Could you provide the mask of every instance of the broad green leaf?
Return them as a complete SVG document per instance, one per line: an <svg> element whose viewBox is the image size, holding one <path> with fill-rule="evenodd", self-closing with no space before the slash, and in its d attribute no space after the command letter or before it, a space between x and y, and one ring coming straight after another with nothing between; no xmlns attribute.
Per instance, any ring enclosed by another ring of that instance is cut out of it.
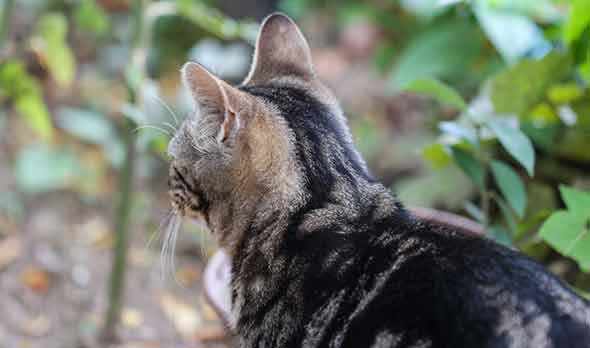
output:
<svg viewBox="0 0 590 348"><path fill-rule="evenodd" d="M495 159L491 164L492 174L502 194L510 206L521 219L524 215L526 206L526 193L524 184L519 176L510 166L503 162Z"/></svg>
<svg viewBox="0 0 590 348"><path fill-rule="evenodd" d="M544 102L535 106L530 112L528 118L533 121L538 129L541 126L553 124L559 122L559 118L553 108L549 103Z"/></svg>
<svg viewBox="0 0 590 348"><path fill-rule="evenodd" d="M218 37L226 40L237 39L242 39L251 43L255 42L258 30L258 25L252 22L239 22L232 19L211 6L207 3L203 1L185 0L176 0L175 2L178 10L178 14L184 17L203 29Z"/></svg>
<svg viewBox="0 0 590 348"><path fill-rule="evenodd" d="M517 226L517 230L515 234L515 238L520 238L530 231L534 229L536 231L543 221L545 221L551 214L551 210L540 210L530 216L526 216L525 219L520 221Z"/></svg>
<svg viewBox="0 0 590 348"><path fill-rule="evenodd" d="M560 185L559 189L562 197L568 209L573 212L577 212L590 218L590 192L584 192L564 185Z"/></svg>
<svg viewBox="0 0 590 348"><path fill-rule="evenodd" d="M477 146L478 142L477 133L475 129L471 127L452 121L444 121L439 123L439 129L445 134L451 135L454 137L468 141L471 145Z"/></svg>
<svg viewBox="0 0 590 348"><path fill-rule="evenodd" d="M17 157L15 169L15 176L19 187L24 191L28 193L40 193L64 188L70 184L76 174L80 172L80 166L74 154L68 151L60 150L51 148L45 145L32 145L21 150Z"/></svg>
<svg viewBox="0 0 590 348"><path fill-rule="evenodd" d="M504 245L508 246L512 246L512 240L509 233L506 229L499 225L493 225L488 228L488 235L492 238L497 242Z"/></svg>
<svg viewBox="0 0 590 348"><path fill-rule="evenodd" d="M513 63L527 54L531 52L534 48L545 45L549 45L545 39L541 30L531 18L531 17L513 10L511 11L490 4L490 1L477 1L473 6L475 16L488 37L498 51L507 63Z"/></svg>
<svg viewBox="0 0 590 348"><path fill-rule="evenodd" d="M49 140L53 133L53 129L49 113L43 100L41 87L36 78L27 73L22 62L14 60L8 60L0 64L0 89L5 97L11 98L14 104L16 110L24 119L27 124L38 134L45 140Z"/></svg>
<svg viewBox="0 0 590 348"><path fill-rule="evenodd" d="M444 23L431 27L425 31L414 36L412 40L403 50L389 78L393 89L398 89L417 79L426 78L450 78L464 75L467 68L476 60L482 45L482 40L475 25L465 21Z"/></svg>
<svg viewBox="0 0 590 348"><path fill-rule="evenodd" d="M464 207L465 211L475 220L483 224L485 224L486 218L484 214L480 208L468 200L466 203L465 201Z"/></svg>
<svg viewBox="0 0 590 348"><path fill-rule="evenodd" d="M101 146L110 163L117 169L122 164L124 157L124 146L111 122L103 115L97 112L90 110L64 107L57 110L57 122L59 126L71 134L87 142Z"/></svg>
<svg viewBox="0 0 590 348"><path fill-rule="evenodd" d="M586 271L590 271L590 192L584 192L562 185L560 191L568 209L567 211L558 211L550 216L544 223L539 232L540 237L544 239L550 245L564 255L572 258L577 261L581 268Z"/></svg>
<svg viewBox="0 0 590 348"><path fill-rule="evenodd" d="M57 110L56 115L57 124L63 129L75 136L85 141L99 145L118 140L117 133L108 119L104 115L90 110L64 107Z"/></svg>
<svg viewBox="0 0 590 348"><path fill-rule="evenodd" d="M28 125L46 141L50 140L53 134L53 126L47 109L42 99L39 95L30 94L18 97L15 101L15 109L21 114Z"/></svg>
<svg viewBox="0 0 590 348"><path fill-rule="evenodd" d="M578 84L574 82L559 84L550 87L547 92L548 99L555 104L564 104L569 103L584 96L584 91Z"/></svg>
<svg viewBox="0 0 590 348"><path fill-rule="evenodd" d="M569 256L577 262L583 270L590 271L590 233L588 226L590 217L579 213L567 211L558 211L550 216L544 223L539 232L540 237L555 249L565 256Z"/></svg>
<svg viewBox="0 0 590 348"><path fill-rule="evenodd" d="M434 78L425 78L421 79L415 80L403 88L403 90L426 95L433 98L441 103L449 105L461 110L465 110L466 106L465 102L458 92L451 87Z"/></svg>
<svg viewBox="0 0 590 348"><path fill-rule="evenodd" d="M541 102L545 97L547 89L553 84L559 81L571 73L571 59L568 55L564 55L556 52L552 52L540 60L530 59L525 59L498 74L492 79L491 86L491 98L496 112L503 114L516 114L522 116L533 106Z"/></svg>
<svg viewBox="0 0 590 348"><path fill-rule="evenodd" d="M374 60L376 66L378 70L382 73L388 72L395 58L397 53L397 49L395 45L389 42L386 42L379 45L375 53Z"/></svg>
<svg viewBox="0 0 590 348"><path fill-rule="evenodd" d="M515 235L517 231L516 217L512 209L511 209L503 198L498 196L494 196L494 200L498 205L509 229L510 235Z"/></svg>
<svg viewBox="0 0 590 348"><path fill-rule="evenodd" d="M37 24L37 28L36 32L40 42L33 46L39 53L48 69L59 86L63 87L69 87L75 77L76 65L74 55L67 43L67 21L64 15L59 13L49 13L43 15Z"/></svg>
<svg viewBox="0 0 590 348"><path fill-rule="evenodd" d="M491 130L495 133L502 145L510 155L516 159L527 171L530 176L532 176L534 172L535 158L535 154L534 149L530 140L526 135L517 128L512 126L504 120L500 119L491 119L487 124Z"/></svg>
<svg viewBox="0 0 590 348"><path fill-rule="evenodd" d="M468 152L456 146L452 146L452 153L456 163L462 170L475 184L481 188L485 187L484 178L484 172L482 167L480 163Z"/></svg>
<svg viewBox="0 0 590 348"><path fill-rule="evenodd" d="M453 165L441 169L436 171L423 171L416 176L406 178L395 182L394 190L399 195L400 199L410 205L425 207L444 207L447 209L458 209L475 193L475 188L471 180L466 176L462 174L461 169Z"/></svg>
<svg viewBox="0 0 590 348"><path fill-rule="evenodd" d="M434 169L440 169L445 167L451 163L451 158L444 145L438 143L434 143L430 145L423 148L422 152L424 159L430 163Z"/></svg>
<svg viewBox="0 0 590 348"><path fill-rule="evenodd" d="M578 69L577 69L579 74L584 82L588 85L590 85L590 48L589 48L587 56L588 56L586 61L579 65Z"/></svg>
<svg viewBox="0 0 590 348"><path fill-rule="evenodd" d="M75 13L75 18L78 26L84 29L92 32L98 35L104 34L108 29L109 25L109 21L106 13L101 6L98 5L95 0L82 0L78 6Z"/></svg>
<svg viewBox="0 0 590 348"><path fill-rule="evenodd" d="M572 5L570 9L568 18L563 28L563 32L564 40L568 45L579 38L586 27L590 26L590 1L586 0L571 0Z"/></svg>

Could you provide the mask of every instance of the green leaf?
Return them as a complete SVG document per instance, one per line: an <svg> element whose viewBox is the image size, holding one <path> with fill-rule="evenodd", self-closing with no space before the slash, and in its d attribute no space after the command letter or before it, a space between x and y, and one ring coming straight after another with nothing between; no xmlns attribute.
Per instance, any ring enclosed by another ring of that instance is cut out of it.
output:
<svg viewBox="0 0 590 348"><path fill-rule="evenodd" d="M15 109L21 114L28 125L46 141L50 140L53 134L53 126L47 109L41 97L33 94L29 94L27 95L22 95L15 100Z"/></svg>
<svg viewBox="0 0 590 348"><path fill-rule="evenodd" d="M475 184L481 188L485 187L484 178L484 172L482 167L480 163L468 152L456 146L452 146L452 153L456 163L462 170Z"/></svg>
<svg viewBox="0 0 590 348"><path fill-rule="evenodd" d="M69 87L75 77L76 65L74 56L66 41L67 29L67 21L64 15L60 13L49 13L43 15L38 22L36 33L42 43L33 46L40 54L48 69L58 85L62 87Z"/></svg>
<svg viewBox="0 0 590 348"><path fill-rule="evenodd" d="M568 18L563 28L563 34L564 40L568 45L577 40L581 35L586 27L590 26L590 1L586 0L571 0L572 4L570 9Z"/></svg>
<svg viewBox="0 0 590 348"><path fill-rule="evenodd" d="M476 130L474 128L452 121L444 121L439 123L439 129L445 134L451 135L451 136L468 141L471 145L478 146L478 139Z"/></svg>
<svg viewBox="0 0 590 348"><path fill-rule="evenodd" d="M444 145L438 143L434 143L430 145L423 148L422 152L424 159L430 163L434 169L440 169L445 167L450 164L451 158L449 154Z"/></svg>
<svg viewBox="0 0 590 348"><path fill-rule="evenodd" d="M390 76L391 86L395 89L408 85L412 81L423 78L451 78L465 75L465 71L475 60L478 56L482 45L482 40L475 25L466 21L458 21L439 24L431 27L425 31L414 36L412 40L403 50Z"/></svg>
<svg viewBox="0 0 590 348"><path fill-rule="evenodd" d="M584 96L584 91L578 84L574 82L559 84L550 87L547 92L548 99L554 104L566 104L571 102Z"/></svg>
<svg viewBox="0 0 590 348"><path fill-rule="evenodd" d="M21 150L17 158L15 168L15 176L19 187L27 193L40 193L65 188L74 179L73 175L80 172L80 166L75 156L72 152L55 149L42 145L33 145Z"/></svg>
<svg viewBox="0 0 590 348"><path fill-rule="evenodd" d="M524 215L526 206L526 193L524 184L519 176L510 166L503 162L495 159L491 164L492 173L495 180L503 195L510 206L521 219Z"/></svg>
<svg viewBox="0 0 590 348"><path fill-rule="evenodd" d="M570 257L576 261L584 271L590 271L590 192L585 192L561 185L560 191L568 209L567 211L558 211L551 215L544 223L539 232L540 237L562 254Z"/></svg>
<svg viewBox="0 0 590 348"><path fill-rule="evenodd" d="M513 63L527 54L536 47L548 44L544 38L541 30L530 16L518 11L513 10L507 10L497 5L493 6L492 1L478 1L473 4L473 11L480 25L497 50L508 63Z"/></svg>
<svg viewBox="0 0 590 348"><path fill-rule="evenodd" d="M102 146L104 152L112 165L117 169L123 161L124 155L124 146L111 122L103 115L93 110L63 107L57 110L57 115L56 119L59 126L71 134L87 142Z"/></svg>
<svg viewBox="0 0 590 348"><path fill-rule="evenodd" d="M449 105L461 110L465 110L467 105L458 92L451 87L434 78L427 78L415 80L403 88L405 91L423 94L431 97L441 103Z"/></svg>
<svg viewBox="0 0 590 348"><path fill-rule="evenodd" d="M117 134L113 126L105 116L92 110L64 107L57 110L56 115L56 121L59 126L73 135L85 141L99 145L118 140Z"/></svg>
<svg viewBox="0 0 590 348"><path fill-rule="evenodd" d="M37 79L27 72L22 62L14 60L8 60L0 64L0 89L5 96L12 99L15 109L24 119L27 124L38 134L45 140L49 140L53 133L53 129L49 113L43 100L41 87Z"/></svg>
<svg viewBox="0 0 590 348"><path fill-rule="evenodd" d="M562 197L568 209L573 212L578 212L583 215L590 217L590 192L584 192L564 185L560 185L559 188Z"/></svg>
<svg viewBox="0 0 590 348"><path fill-rule="evenodd" d="M483 224L485 224L486 218L482 210L477 206L468 200L466 203L465 201L464 207L465 211L475 220Z"/></svg>
<svg viewBox="0 0 590 348"><path fill-rule="evenodd" d="M512 241L509 232L505 230L502 226L498 225L493 225L488 228L488 235L492 238L497 242L504 245L509 247L512 246Z"/></svg>
<svg viewBox="0 0 590 348"><path fill-rule="evenodd" d="M496 202L500 208L500 209L509 229L511 235L515 235L517 231L517 226L515 216L513 211L504 200L502 197L496 196L494 195L493 197Z"/></svg>
<svg viewBox="0 0 590 348"><path fill-rule="evenodd" d="M565 256L569 256L577 262L583 270L590 271L590 232L588 228L589 217L582 214L565 211L558 211L550 216L544 223L539 232L540 237L555 249Z"/></svg>
<svg viewBox="0 0 590 348"><path fill-rule="evenodd" d="M376 50L375 54L374 59L375 64L378 70L382 73L388 72L398 52L396 46L390 42L386 42L379 45Z"/></svg>
<svg viewBox="0 0 590 348"><path fill-rule="evenodd" d="M535 154L534 149L530 140L520 129L512 126L504 120L498 119L492 119L487 122L487 124L491 130L495 133L502 145L510 155L518 161L527 171L530 176L532 176L534 172L535 158Z"/></svg>
<svg viewBox="0 0 590 348"><path fill-rule="evenodd" d="M106 12L97 4L95 0L82 0L78 6L75 13L75 19L78 26L84 29L99 35L105 34L109 27L109 21Z"/></svg>
<svg viewBox="0 0 590 348"><path fill-rule="evenodd" d="M562 79L571 73L571 59L568 55L564 55L556 52L552 52L540 60L530 59L524 59L513 66L503 71L494 77L491 83L491 98L496 112L503 114L515 114L523 116L532 107L540 103L545 97L547 89L554 83Z"/></svg>

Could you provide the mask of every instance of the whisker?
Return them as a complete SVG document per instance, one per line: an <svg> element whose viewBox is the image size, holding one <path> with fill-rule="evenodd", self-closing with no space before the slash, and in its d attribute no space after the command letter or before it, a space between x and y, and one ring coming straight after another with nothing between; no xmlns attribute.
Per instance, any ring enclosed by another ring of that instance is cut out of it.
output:
<svg viewBox="0 0 590 348"><path fill-rule="evenodd" d="M176 128L171 124L168 122L164 122L161 124L168 127L174 132L178 131L177 130L177 128Z"/></svg>
<svg viewBox="0 0 590 348"><path fill-rule="evenodd" d="M157 130L171 137L172 135L172 134L165 130L156 126L152 125L141 125L143 126L139 126L134 129L133 132L136 132L141 129L148 128Z"/></svg>
<svg viewBox="0 0 590 348"><path fill-rule="evenodd" d="M164 100L162 100L159 96L155 95L152 95L152 97L158 101L162 106L164 106L171 115L177 127L179 124L179 122L177 116Z"/></svg>
<svg viewBox="0 0 590 348"><path fill-rule="evenodd" d="M146 248L147 249L149 250L154 240L158 237L158 240L161 240L165 230L169 224L172 218L175 213L175 209L171 209L166 212L166 213L162 219L158 227L157 232L151 235L147 243Z"/></svg>
<svg viewBox="0 0 590 348"><path fill-rule="evenodd" d="M164 240L161 253L161 264L162 278L164 279L167 274L171 273L175 276L174 272L175 268L175 250L178 232L180 228L182 223L182 219L178 211L174 211L174 214L172 215L171 222L168 226L166 230L166 235L164 236Z"/></svg>

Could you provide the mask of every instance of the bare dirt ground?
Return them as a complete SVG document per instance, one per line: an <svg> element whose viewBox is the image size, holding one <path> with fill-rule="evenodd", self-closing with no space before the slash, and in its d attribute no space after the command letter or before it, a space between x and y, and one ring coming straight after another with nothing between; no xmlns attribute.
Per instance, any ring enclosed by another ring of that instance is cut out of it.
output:
<svg viewBox="0 0 590 348"><path fill-rule="evenodd" d="M93 342L100 331L108 302L108 285L113 237L108 211L79 201L74 194L64 192L48 194L28 203L22 224L14 225L7 218L1 222L0 255L0 348L54 348L100 346ZM134 224L128 259L127 283L121 321L117 331L121 342L114 347L226 347L223 338L224 329L215 312L206 302L201 291L201 276L205 262L196 238L185 230L179 242L175 274L164 277L159 267L160 245L156 238L150 244L146 228ZM155 213L151 229L152 233L157 230L158 213Z"/></svg>

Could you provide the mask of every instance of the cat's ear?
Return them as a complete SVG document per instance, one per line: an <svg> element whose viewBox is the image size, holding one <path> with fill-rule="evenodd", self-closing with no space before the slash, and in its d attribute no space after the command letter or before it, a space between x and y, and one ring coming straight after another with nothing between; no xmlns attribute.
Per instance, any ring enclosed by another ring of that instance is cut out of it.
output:
<svg viewBox="0 0 590 348"><path fill-rule="evenodd" d="M219 125L219 132L217 138L220 142L225 142L236 133L240 126L240 119L239 110L242 109L241 105L243 96L241 92L214 75L198 63L188 62L181 68L181 75L184 86L188 89L204 117L215 117Z"/></svg>
<svg viewBox="0 0 590 348"><path fill-rule="evenodd" d="M256 43L255 51L251 69L243 84L252 84L263 83L274 77L289 76L293 76L305 79L313 78L314 74L309 45L301 32L297 26L290 18L283 14L277 13L268 16L263 22Z"/></svg>

